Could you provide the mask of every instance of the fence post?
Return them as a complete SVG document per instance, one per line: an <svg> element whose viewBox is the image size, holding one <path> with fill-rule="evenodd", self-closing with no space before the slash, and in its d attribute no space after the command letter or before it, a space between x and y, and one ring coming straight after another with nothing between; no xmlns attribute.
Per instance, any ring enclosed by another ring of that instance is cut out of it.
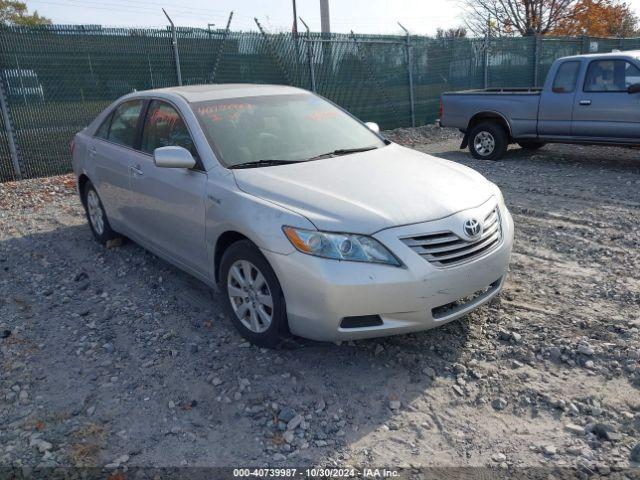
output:
<svg viewBox="0 0 640 480"><path fill-rule="evenodd" d="M171 26L172 32L172 47L173 49L176 68L177 82L179 86L182 86L182 82L180 62L178 49L177 42L177 36L175 26L172 20L167 13L164 8L162 10L169 21Z"/></svg>
<svg viewBox="0 0 640 480"><path fill-rule="evenodd" d="M534 64L534 87L539 87L539 78L540 64L541 52L542 38L540 34L536 33L535 37Z"/></svg>
<svg viewBox="0 0 640 480"><path fill-rule="evenodd" d="M288 71L285 65L274 46L272 45L271 41L257 18L253 18L258 27L261 33L265 39L278 65L282 71L286 80L288 84L293 86L294 84L293 80Z"/></svg>
<svg viewBox="0 0 640 480"><path fill-rule="evenodd" d="M299 17L300 21L302 22L305 27L307 32L305 42L307 45L307 54L310 79L311 88L314 93L316 92L316 84L314 64L313 49L313 44L312 42L310 28L302 18L303 17Z"/></svg>
<svg viewBox="0 0 640 480"><path fill-rule="evenodd" d="M9 150L15 177L16 180L21 180L22 176L17 148L17 144L9 111L8 105L2 80L0 80L0 108L4 123L6 135L7 135Z"/></svg>
<svg viewBox="0 0 640 480"><path fill-rule="evenodd" d="M225 44L230 32L230 26L234 12L231 10L226 27L225 33L220 45L214 64L212 70L210 83L214 82L221 56L222 56L224 47Z"/></svg>
<svg viewBox="0 0 640 480"><path fill-rule="evenodd" d="M488 72L489 66L489 55L490 33L490 19L487 23L487 30L485 35L483 65L483 88L488 88L489 78Z"/></svg>
<svg viewBox="0 0 640 480"><path fill-rule="evenodd" d="M412 47L411 42L410 35L409 31L399 22L397 22L400 27L405 31L406 35L406 47L407 65L409 86L410 100L410 107L411 121L412 127L416 127L415 114L414 87L413 80L413 70Z"/></svg>

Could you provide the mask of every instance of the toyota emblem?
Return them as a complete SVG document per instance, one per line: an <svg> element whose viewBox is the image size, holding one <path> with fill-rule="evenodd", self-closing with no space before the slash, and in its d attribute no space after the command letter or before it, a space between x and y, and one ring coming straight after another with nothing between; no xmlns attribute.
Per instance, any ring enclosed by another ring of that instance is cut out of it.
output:
<svg viewBox="0 0 640 480"><path fill-rule="evenodd" d="M474 238L478 236L481 232L482 228L480 222L474 218L470 218L464 222L463 227L465 234L470 238Z"/></svg>

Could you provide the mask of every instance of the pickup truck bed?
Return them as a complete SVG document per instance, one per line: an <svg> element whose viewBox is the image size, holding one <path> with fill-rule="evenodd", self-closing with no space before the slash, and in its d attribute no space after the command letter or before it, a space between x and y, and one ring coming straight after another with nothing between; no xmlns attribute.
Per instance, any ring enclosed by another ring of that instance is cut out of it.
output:
<svg viewBox="0 0 640 480"><path fill-rule="evenodd" d="M556 60L549 72L543 88L493 88L444 93L442 97L440 126L459 128L465 135L460 148L468 147L475 158L497 159L504 155L509 144L518 143L524 148L539 148L549 142L595 144L630 145L640 144L640 51L631 52L567 57Z"/></svg>

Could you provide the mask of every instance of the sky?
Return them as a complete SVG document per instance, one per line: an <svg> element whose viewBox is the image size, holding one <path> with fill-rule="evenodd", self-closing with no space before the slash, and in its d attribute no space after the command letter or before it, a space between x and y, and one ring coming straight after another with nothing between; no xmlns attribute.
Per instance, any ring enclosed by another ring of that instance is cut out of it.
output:
<svg viewBox="0 0 640 480"><path fill-rule="evenodd" d="M292 0L124 0L26 0L29 10L37 9L39 13L52 19L54 23L69 24L100 24L106 26L163 26L168 24L160 8L165 8L177 25L204 27L211 23L223 29L230 11L234 10L232 30L257 29L253 19L256 16L268 31L290 31L292 24ZM433 34L439 26L456 26L462 23L459 0L329 0L332 31L338 32L377 33L401 33L398 20L414 34ZM302 17L315 32L320 30L319 0L297 0L298 16ZM304 29L299 23L299 31Z"/></svg>
<svg viewBox="0 0 640 480"><path fill-rule="evenodd" d="M257 17L267 31L290 31L292 24L292 0L102 0L26 0L29 10L34 10L60 24L99 24L105 26L165 26L167 22L160 8L165 8L177 25L207 28L208 24L215 24L215 28L224 28L230 11L234 11L232 30L256 30L253 18ZM378 33L403 33L397 23L402 23L412 34L433 35L438 27L444 28L464 25L462 0L329 0L331 28L335 32ZM313 31L320 31L319 0L297 0L298 15L305 20ZM640 0L627 0L630 5L640 14ZM299 32L304 29L299 23Z"/></svg>

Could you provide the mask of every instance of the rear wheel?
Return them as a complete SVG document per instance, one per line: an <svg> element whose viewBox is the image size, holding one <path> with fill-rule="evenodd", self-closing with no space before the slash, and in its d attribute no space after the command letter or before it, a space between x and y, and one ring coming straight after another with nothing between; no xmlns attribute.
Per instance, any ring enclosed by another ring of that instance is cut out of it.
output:
<svg viewBox="0 0 640 480"><path fill-rule="evenodd" d="M287 320L285 299L276 275L266 259L255 245L246 239L231 245L225 252L221 260L219 278L220 289L223 293L223 301L226 312L242 336L257 346L271 348L279 347L290 339Z"/></svg>
<svg viewBox="0 0 640 480"><path fill-rule="evenodd" d="M485 122L473 127L469 133L469 150L473 157L478 159L497 160L503 157L507 150L508 144L508 137L503 127L497 123L493 122Z"/></svg>
<svg viewBox="0 0 640 480"><path fill-rule="evenodd" d="M104 244L108 241L120 237L117 233L112 230L102 203L94 186L88 180L83 189L82 198L88 222L92 232L97 241Z"/></svg>
<svg viewBox="0 0 640 480"><path fill-rule="evenodd" d="M538 141L528 140L521 140L523 141L518 141L518 145L519 144L521 148L528 150L536 150L546 145L546 143Z"/></svg>

